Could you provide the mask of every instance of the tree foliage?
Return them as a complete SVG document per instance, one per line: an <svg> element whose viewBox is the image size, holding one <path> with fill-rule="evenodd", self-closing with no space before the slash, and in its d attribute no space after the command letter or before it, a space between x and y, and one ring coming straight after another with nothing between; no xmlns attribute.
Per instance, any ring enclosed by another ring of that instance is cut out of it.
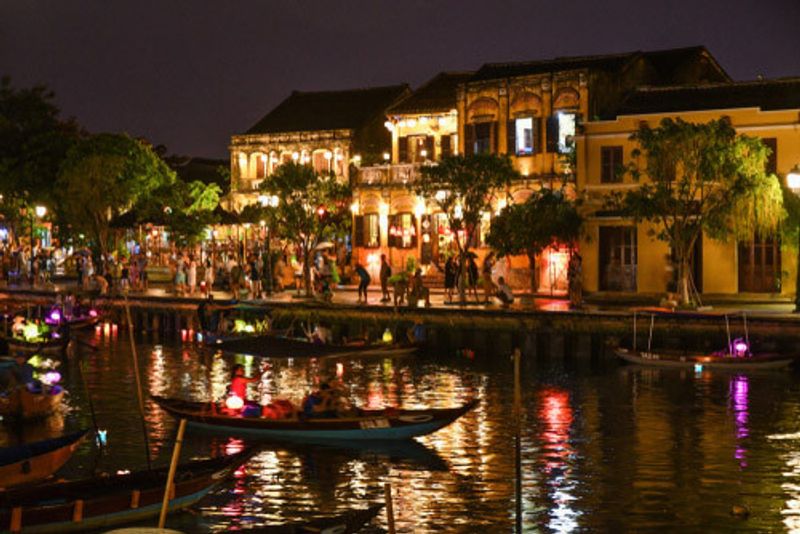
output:
<svg viewBox="0 0 800 534"><path fill-rule="evenodd" d="M524 254L528 257L530 265L532 291L536 291L536 257L547 248L565 245L572 247L578 239L583 221L578 209L578 201L569 199L564 188L556 189L543 187L533 192L525 202L506 206L492 221L491 229L487 237L487 243L500 257Z"/></svg>
<svg viewBox="0 0 800 534"><path fill-rule="evenodd" d="M274 216L278 223L273 226L274 234L296 245L301 251L303 258L305 288L307 296L312 295L310 273L312 254L316 246L324 240L346 235L350 225L349 202L351 191L349 186L338 181L333 174L318 176L312 167L295 163L286 163L277 168L276 172L261 183L260 190L268 195L275 195L280 200L274 210Z"/></svg>
<svg viewBox="0 0 800 534"><path fill-rule="evenodd" d="M74 120L64 120L59 117L59 110L53 102L54 94L44 86L16 89L12 86L10 78L4 76L0 81L0 193L5 201L0 206L3 218L11 223L12 228L20 216L20 208L31 208L35 204L41 203L53 209L54 182L59 168L71 146L78 140L80 132Z"/></svg>
<svg viewBox="0 0 800 534"><path fill-rule="evenodd" d="M612 197L611 204L636 220L656 223L654 235L671 246L673 263L677 269L682 303L689 304L689 265L694 244L704 232L711 237L723 240L731 237L743 240L752 240L755 234L765 235L776 231L785 216L780 185L776 177L764 172L768 149L759 139L737 134L729 119L723 118L700 124L686 122L680 119L664 119L657 128L642 127L630 137L641 146L633 153L634 161L627 167L636 181L646 178L637 189Z"/></svg>
<svg viewBox="0 0 800 534"><path fill-rule="evenodd" d="M158 190L165 191L176 183L175 174L153 151L149 146L126 135L108 134L96 134L88 137L75 144L69 152L59 174L57 194L61 210L74 231L84 233L92 237L95 251L105 256L110 249L110 223L112 219L144 200L152 198L152 193Z"/></svg>
<svg viewBox="0 0 800 534"><path fill-rule="evenodd" d="M459 268L463 270L470 246L480 229L480 224L485 212L492 212L492 200L496 196L505 194L512 181L520 177L507 156L488 154L466 156L460 155L443 158L437 165L422 167L420 176L413 186L416 193L424 198L433 199L446 218L453 234L460 260ZM466 301L465 287L462 282L460 289L461 300Z"/></svg>

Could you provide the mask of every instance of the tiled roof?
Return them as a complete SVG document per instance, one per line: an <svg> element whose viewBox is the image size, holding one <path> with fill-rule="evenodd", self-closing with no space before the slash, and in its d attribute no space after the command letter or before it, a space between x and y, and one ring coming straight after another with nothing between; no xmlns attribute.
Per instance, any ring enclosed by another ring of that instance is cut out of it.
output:
<svg viewBox="0 0 800 534"><path fill-rule="evenodd" d="M535 61L504 63L491 63L483 65L473 76L472 81L481 81L580 69L598 70L612 72L621 72L637 58L642 57L654 67L660 78L667 80L672 79L674 72L687 61L704 54L710 58L719 74L720 78L729 80L729 77L703 46L688 47L653 51L637 51L615 54L588 56L562 57Z"/></svg>
<svg viewBox="0 0 800 534"><path fill-rule="evenodd" d="M357 129L363 126L377 115L383 115L388 107L395 103L410 91L407 84L351 90L314 92L294 92L247 131L249 134L332 130L339 129Z"/></svg>
<svg viewBox="0 0 800 534"><path fill-rule="evenodd" d="M456 107L458 86L471 78L474 72L441 72L432 79L414 91L411 95L390 108L387 113L392 115L439 112L446 112Z"/></svg>
<svg viewBox="0 0 800 534"><path fill-rule="evenodd" d="M692 86L650 87L639 88L631 93L622 103L616 115L719 109L727 109L747 107L758 107L763 110L800 109L800 77Z"/></svg>

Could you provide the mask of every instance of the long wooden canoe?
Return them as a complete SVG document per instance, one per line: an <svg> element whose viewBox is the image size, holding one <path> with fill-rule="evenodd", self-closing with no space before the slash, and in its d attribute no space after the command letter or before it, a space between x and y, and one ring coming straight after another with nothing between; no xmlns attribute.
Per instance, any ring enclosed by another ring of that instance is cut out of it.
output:
<svg viewBox="0 0 800 534"><path fill-rule="evenodd" d="M0 396L0 414L4 421L11 420L31 420L44 418L51 414L60 406L64 393L63 389L59 386L54 386L51 390L40 393L32 393L25 387L18 387L8 394Z"/></svg>
<svg viewBox="0 0 800 534"><path fill-rule="evenodd" d="M458 408L413 410L360 410L352 416L324 418L297 418L275 419L226 415L214 403L190 401L152 396L153 400L174 417L186 419L193 426L214 431L227 430L233 434L278 439L312 441L337 440L390 440L407 439L432 433L448 425L475 407L478 401L474 400Z"/></svg>
<svg viewBox="0 0 800 534"><path fill-rule="evenodd" d="M418 346L407 344L377 344L355 345L319 344L304 340L273 335L262 335L258 336L246 336L238 338L224 340L220 343L213 344L215 347L225 351L242 353L265 357L306 358L330 359L337 358L364 357L377 357L388 358L406 356L413 354L417 351Z"/></svg>
<svg viewBox="0 0 800 534"><path fill-rule="evenodd" d="M661 367L686 368L698 366L709 369L725 369L738 371L750 369L770 369L785 368L794 362L796 357L783 354L768 353L742 357L723 356L710 354L694 353L687 353L680 351L636 351L619 347L615 349L615 354L621 359L627 362L642 365Z"/></svg>
<svg viewBox="0 0 800 534"><path fill-rule="evenodd" d="M164 468L64 482L53 482L30 487L26 486L0 492L0 532L49 533L74 532L104 528L149 518L158 515L163 498L168 468ZM173 511L185 508L197 502L251 456L250 449L237 454L207 460L187 462L178 466L172 491L173 496L169 502L169 510Z"/></svg>
<svg viewBox="0 0 800 534"><path fill-rule="evenodd" d="M250 534L318 534L322 533L329 534L351 534L359 532L364 526L375 518L383 507L383 504L376 504L364 509L351 510L337 515L315 519L304 522L273 526L266 526L242 530L242 532Z"/></svg>
<svg viewBox="0 0 800 534"><path fill-rule="evenodd" d="M66 337L58 338L52 338L39 342L31 342L15 337L11 337L7 339L10 354L21 354L28 355L39 354L58 355L63 353L69 341Z"/></svg>
<svg viewBox="0 0 800 534"><path fill-rule="evenodd" d="M60 437L13 446L0 449L0 489L30 483L41 481L51 476L67 462L87 434L89 430L83 430Z"/></svg>

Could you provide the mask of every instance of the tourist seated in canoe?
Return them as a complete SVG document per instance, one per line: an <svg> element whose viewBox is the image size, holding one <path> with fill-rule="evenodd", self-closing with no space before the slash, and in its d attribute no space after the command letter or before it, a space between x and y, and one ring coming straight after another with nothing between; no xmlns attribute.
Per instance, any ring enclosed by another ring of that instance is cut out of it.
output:
<svg viewBox="0 0 800 534"><path fill-rule="evenodd" d="M230 394L238 397L246 402L247 400L247 385L258 381L258 378L250 377L245 376L245 367L241 364L235 364L232 370L232 375L230 387Z"/></svg>
<svg viewBox="0 0 800 534"><path fill-rule="evenodd" d="M326 325L321 323L316 325L312 331L310 332L303 327L306 336L313 344L328 344L332 343L332 330Z"/></svg>
<svg viewBox="0 0 800 534"><path fill-rule="evenodd" d="M302 407L302 413L305 418L325 418L336 417L342 415L351 409L349 401L345 398L340 390L332 386L331 383L326 381L320 384L319 389L311 393L303 400Z"/></svg>
<svg viewBox="0 0 800 534"><path fill-rule="evenodd" d="M416 319L413 325L408 329L406 334L409 342L414 345L422 345L426 342L427 338L427 334L426 329L423 323L420 319Z"/></svg>

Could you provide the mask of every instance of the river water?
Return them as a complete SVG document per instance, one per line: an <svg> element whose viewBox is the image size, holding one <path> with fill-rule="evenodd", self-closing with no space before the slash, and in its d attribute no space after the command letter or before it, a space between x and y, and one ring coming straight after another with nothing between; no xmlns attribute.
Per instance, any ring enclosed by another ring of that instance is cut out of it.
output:
<svg viewBox="0 0 800 534"><path fill-rule="evenodd" d="M523 410L521 425L522 519L526 531L555 532L679 530L685 532L742 531L800 531L800 383L791 371L741 374L643 369L620 365L607 354L555 355L544 349L526 361L522 372ZM264 359L216 353L195 344L146 338L136 341L145 388L154 394L200 399L223 396L232 364L244 363L252 374L265 370L261 384L252 384L252 397L299 399L321 379L338 376L350 396L360 406L447 407L480 398L478 408L443 430L414 442L377 450L266 444L237 477L202 502L193 512L172 517L167 525L188 532L224 531L284 522L383 500L383 483L392 482L398 532L512 532L515 524L515 437L512 366L508 353L474 361L458 357L328 362ZM107 447L100 455L92 443L85 443L62 473L70 477L146 466L130 347L127 337L113 325L88 333L84 339L98 350L83 349L83 372L74 357L61 367L68 395L65 413L25 429L23 436L0 426L0 444L44 437L92 425L87 391L91 393L99 427L107 431ZM176 423L148 399L145 417L155 463L168 464ZM188 428L183 459L241 447L246 441L197 433ZM746 519L730 514L734 505L747 506L751 515ZM384 513L375 524L386 526Z"/></svg>

